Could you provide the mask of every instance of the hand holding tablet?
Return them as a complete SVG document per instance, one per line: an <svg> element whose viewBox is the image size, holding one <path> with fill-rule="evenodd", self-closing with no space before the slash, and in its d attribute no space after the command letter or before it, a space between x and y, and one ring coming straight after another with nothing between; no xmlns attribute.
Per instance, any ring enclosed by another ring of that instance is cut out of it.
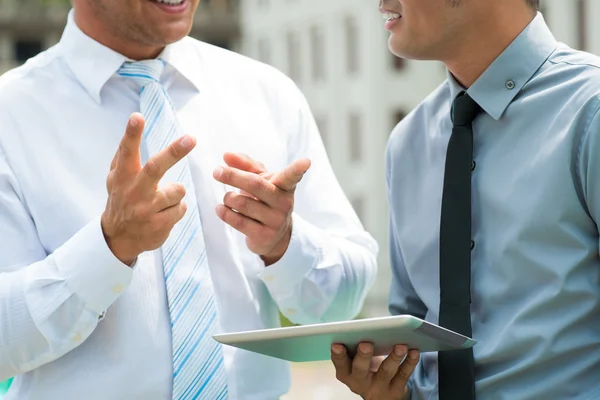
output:
<svg viewBox="0 0 600 400"><path fill-rule="evenodd" d="M331 359L331 345L336 344L344 345L352 358L356 354L358 343L365 342L373 343L373 356L387 356L396 345L405 345L408 350L414 349L420 352L444 351L470 348L476 344L475 340L409 315L396 316L330 323L222 334L213 336L215 340L223 344L281 359L296 362L323 361Z"/></svg>

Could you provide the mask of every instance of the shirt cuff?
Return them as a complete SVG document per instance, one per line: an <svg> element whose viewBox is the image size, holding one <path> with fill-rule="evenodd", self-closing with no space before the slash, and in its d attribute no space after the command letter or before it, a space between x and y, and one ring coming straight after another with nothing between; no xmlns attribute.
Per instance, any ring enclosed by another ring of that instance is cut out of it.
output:
<svg viewBox="0 0 600 400"><path fill-rule="evenodd" d="M108 246L103 234L99 216L84 227L62 246L55 251L53 255L58 269L66 281L71 290L85 302L90 309L102 316L108 307L114 303L119 296L131 282L133 273L133 268L126 265L116 258Z"/></svg>
<svg viewBox="0 0 600 400"><path fill-rule="evenodd" d="M327 233L307 222L294 213L292 217L293 221L291 239L287 250L283 257L275 263L263 269L259 277L266 285L273 297L284 296L289 293L305 278L307 274L317 266L323 258L324 243L326 243L328 238Z"/></svg>

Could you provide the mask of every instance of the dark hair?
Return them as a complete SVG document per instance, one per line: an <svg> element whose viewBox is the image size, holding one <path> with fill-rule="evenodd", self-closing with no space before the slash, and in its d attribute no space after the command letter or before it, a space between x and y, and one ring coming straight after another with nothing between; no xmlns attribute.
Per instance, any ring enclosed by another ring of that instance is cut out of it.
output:
<svg viewBox="0 0 600 400"><path fill-rule="evenodd" d="M527 4L529 5L536 10L538 10L540 6L540 0L526 0Z"/></svg>

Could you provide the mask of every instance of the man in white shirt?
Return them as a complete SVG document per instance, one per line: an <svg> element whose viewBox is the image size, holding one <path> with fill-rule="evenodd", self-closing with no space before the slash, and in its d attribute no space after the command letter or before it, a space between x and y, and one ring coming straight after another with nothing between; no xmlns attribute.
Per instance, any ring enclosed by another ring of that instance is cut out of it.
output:
<svg viewBox="0 0 600 400"><path fill-rule="evenodd" d="M148 0L77 0L59 44L0 78L0 380L16 376L6 399L211 399L219 398L265 400L278 398L290 388L289 366L283 361L217 345L209 339L218 319L219 329L227 332L278 327L278 309L294 322L306 324L354 318L375 276L377 244L362 227L333 174L308 105L293 83L274 69L225 50L187 38L198 0L169 0L170 5ZM165 261L185 258L195 248L201 256L194 265L182 262L169 269ZM191 274L176 297L170 279L183 271ZM191 177L188 183L157 182L180 167L180 177ZM196 279L195 271L206 264L213 279ZM201 225L200 233L186 237L187 224ZM163 142L161 150L153 151L153 138ZM203 318L212 306L219 318ZM210 356L200 354L212 345ZM173 141L167 135L180 132Z"/></svg>

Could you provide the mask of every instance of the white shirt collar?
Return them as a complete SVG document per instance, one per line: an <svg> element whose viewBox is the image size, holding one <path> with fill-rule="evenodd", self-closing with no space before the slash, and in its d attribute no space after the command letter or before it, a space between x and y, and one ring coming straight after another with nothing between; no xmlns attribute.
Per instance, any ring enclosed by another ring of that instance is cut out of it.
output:
<svg viewBox="0 0 600 400"><path fill-rule="evenodd" d="M101 104L101 91L105 84L118 70L123 63L129 59L125 56L107 47L85 34L75 23L73 9L68 14L68 20L60 41L60 45L67 64L79 81L93 98ZM177 71L199 91L201 87L201 61L196 49L190 45L189 38L185 38L177 42L167 46L159 56L169 65Z"/></svg>

